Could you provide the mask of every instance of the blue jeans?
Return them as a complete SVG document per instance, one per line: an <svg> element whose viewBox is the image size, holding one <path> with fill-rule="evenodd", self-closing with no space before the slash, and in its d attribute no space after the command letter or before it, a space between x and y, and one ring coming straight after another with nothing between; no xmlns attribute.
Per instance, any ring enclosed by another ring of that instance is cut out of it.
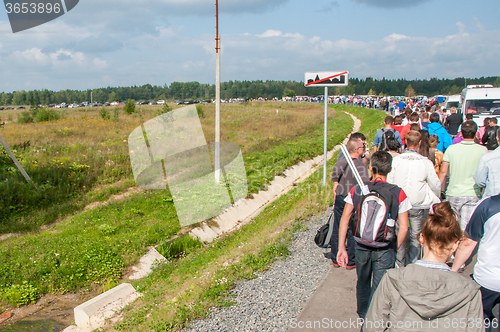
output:
<svg viewBox="0 0 500 332"><path fill-rule="evenodd" d="M429 209L412 209L408 211L409 228L407 236L397 253L398 265L401 267L406 266L415 262L422 257L421 252L421 246L418 240L419 235L422 229L424 223L428 216Z"/></svg>
<svg viewBox="0 0 500 332"><path fill-rule="evenodd" d="M336 195L335 199L334 212L334 222L330 244L331 246L331 254L332 260L334 264L338 264L337 259L339 235L339 229L340 221L345 205L345 196ZM354 238L350 229L349 228L347 236L347 245L346 249L348 254L348 266L352 266L355 265L355 252L354 248L355 242Z"/></svg>
<svg viewBox="0 0 500 332"><path fill-rule="evenodd" d="M360 318L365 318L371 299L386 270L394 268L396 257L396 252L392 249L385 249L363 250L356 248L355 252L357 279L356 291L357 305L357 312Z"/></svg>

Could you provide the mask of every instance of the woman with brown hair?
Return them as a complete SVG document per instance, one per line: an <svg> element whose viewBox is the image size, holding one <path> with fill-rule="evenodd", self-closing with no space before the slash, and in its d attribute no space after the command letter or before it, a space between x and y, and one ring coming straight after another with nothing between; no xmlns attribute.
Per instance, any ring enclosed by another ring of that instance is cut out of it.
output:
<svg viewBox="0 0 500 332"><path fill-rule="evenodd" d="M402 268L387 271L374 294L364 322L363 331L470 331L484 331L482 303L479 287L474 281L452 271L446 263L456 249L463 235L456 214L448 202L434 204L422 229L419 240L423 246L424 254L423 258L415 263ZM468 322L465 324L458 324L462 321Z"/></svg>

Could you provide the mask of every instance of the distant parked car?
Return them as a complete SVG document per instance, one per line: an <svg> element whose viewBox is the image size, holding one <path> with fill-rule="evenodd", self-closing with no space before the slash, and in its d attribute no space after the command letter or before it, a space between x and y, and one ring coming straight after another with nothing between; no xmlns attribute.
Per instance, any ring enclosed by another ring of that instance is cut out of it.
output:
<svg viewBox="0 0 500 332"><path fill-rule="evenodd" d="M4 110L4 107L0 107L0 110Z"/></svg>
<svg viewBox="0 0 500 332"><path fill-rule="evenodd" d="M19 106L15 109L17 110L21 109L25 109L25 107L23 106Z"/></svg>
<svg viewBox="0 0 500 332"><path fill-rule="evenodd" d="M158 99L157 104L162 105L166 103L165 100L159 100Z"/></svg>
<svg viewBox="0 0 500 332"><path fill-rule="evenodd" d="M181 105L185 103L185 101L183 100L178 100L177 102L176 100L176 105Z"/></svg>
<svg viewBox="0 0 500 332"><path fill-rule="evenodd" d="M6 107L5 110L12 110L15 108L11 107Z"/></svg>
<svg viewBox="0 0 500 332"><path fill-rule="evenodd" d="M150 103L149 101L149 105L155 105L158 103L155 101L151 101Z"/></svg>
<svg viewBox="0 0 500 332"><path fill-rule="evenodd" d="M112 105L108 102L106 102L102 105L105 106L109 106Z"/></svg>
<svg viewBox="0 0 500 332"><path fill-rule="evenodd" d="M145 105L149 104L149 101L144 101L139 104L141 105Z"/></svg>

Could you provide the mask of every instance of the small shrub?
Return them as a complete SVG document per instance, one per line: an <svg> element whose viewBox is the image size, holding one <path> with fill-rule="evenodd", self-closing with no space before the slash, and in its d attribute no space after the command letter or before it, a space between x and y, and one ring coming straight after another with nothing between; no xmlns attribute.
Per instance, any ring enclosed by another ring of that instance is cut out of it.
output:
<svg viewBox="0 0 500 332"><path fill-rule="evenodd" d="M113 121L118 121L119 117L119 110L116 106L113 111Z"/></svg>
<svg viewBox="0 0 500 332"><path fill-rule="evenodd" d="M34 121L33 117L31 113L32 112L25 111L23 112L22 112L20 116L17 118L17 122L20 123L33 123Z"/></svg>
<svg viewBox="0 0 500 332"><path fill-rule="evenodd" d="M169 241L157 247L158 252L168 259L169 258L176 258L188 253L194 249L202 247L202 243L198 239L194 239L188 235L185 235Z"/></svg>
<svg viewBox="0 0 500 332"><path fill-rule="evenodd" d="M99 111L100 117L105 120L109 120L111 116L110 117L110 112L105 108L101 108Z"/></svg>
<svg viewBox="0 0 500 332"><path fill-rule="evenodd" d="M203 106L199 104L197 106L196 104L196 109L199 117L202 118L206 117L205 116L205 114L203 110Z"/></svg>
<svg viewBox="0 0 500 332"><path fill-rule="evenodd" d="M158 116L169 112L173 110L172 106L171 106L166 103L165 103L161 109L156 110L155 115Z"/></svg>
<svg viewBox="0 0 500 332"><path fill-rule="evenodd" d="M135 100L131 99L128 99L124 108L124 112L127 114L131 114L135 112Z"/></svg>
<svg viewBox="0 0 500 332"><path fill-rule="evenodd" d="M40 109L36 109L32 111L33 118L34 122L43 122L59 120L61 116L58 112L52 109L42 108Z"/></svg>
<svg viewBox="0 0 500 332"><path fill-rule="evenodd" d="M35 303L38 298L39 294L38 289L29 284L25 281L22 285L16 285L18 284L13 285L4 292L4 296L6 300L18 306L18 307L32 303Z"/></svg>

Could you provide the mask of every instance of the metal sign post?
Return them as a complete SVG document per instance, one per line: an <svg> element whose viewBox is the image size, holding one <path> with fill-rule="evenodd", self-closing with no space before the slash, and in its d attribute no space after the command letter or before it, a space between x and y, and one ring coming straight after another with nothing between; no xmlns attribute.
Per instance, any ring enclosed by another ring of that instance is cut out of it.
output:
<svg viewBox="0 0 500 332"><path fill-rule="evenodd" d="M216 87L215 124L215 156L214 160L215 178L215 183L220 184L220 38L218 24L218 0L216 0Z"/></svg>
<svg viewBox="0 0 500 332"><path fill-rule="evenodd" d="M327 168L327 146L328 124L327 120L328 116L328 86L348 86L348 71L337 71L335 72L305 72L305 79L304 83L306 87L317 86L321 86L325 88L324 97L324 147L323 180L323 187L326 186Z"/></svg>
<svg viewBox="0 0 500 332"><path fill-rule="evenodd" d="M327 121L328 115L328 88L326 85L324 88L324 161L323 166L324 164L323 171L323 187L326 186L327 169L326 164L327 166L327 145L328 125Z"/></svg>

